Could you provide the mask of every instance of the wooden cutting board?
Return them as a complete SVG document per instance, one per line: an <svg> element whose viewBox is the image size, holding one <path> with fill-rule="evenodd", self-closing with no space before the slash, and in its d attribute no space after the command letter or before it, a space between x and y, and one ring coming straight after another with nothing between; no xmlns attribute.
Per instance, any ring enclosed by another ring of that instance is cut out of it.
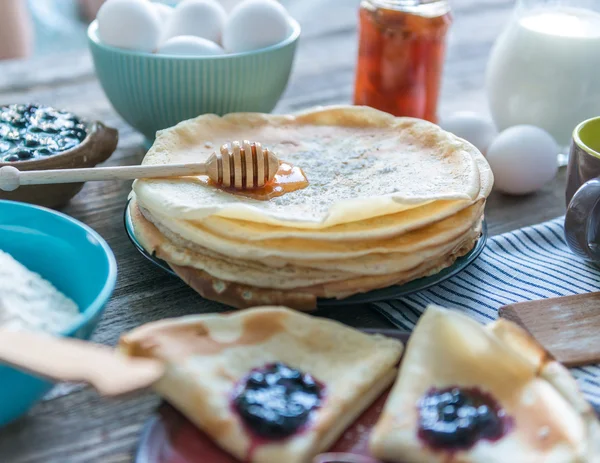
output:
<svg viewBox="0 0 600 463"><path fill-rule="evenodd" d="M520 325L528 331L559 361L569 367L600 363L600 292L532 301L508 305L500 308L499 315Z"/></svg>

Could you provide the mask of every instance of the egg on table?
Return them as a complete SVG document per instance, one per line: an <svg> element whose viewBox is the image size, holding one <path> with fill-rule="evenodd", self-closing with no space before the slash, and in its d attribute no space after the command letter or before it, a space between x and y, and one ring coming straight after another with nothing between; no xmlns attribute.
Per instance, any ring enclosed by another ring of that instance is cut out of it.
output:
<svg viewBox="0 0 600 463"><path fill-rule="evenodd" d="M224 54L224 50L216 43L200 37L192 36L178 36L170 39L163 43L159 48L157 54L187 56L207 56Z"/></svg>
<svg viewBox="0 0 600 463"><path fill-rule="evenodd" d="M201 37L216 43L220 43L223 29L227 16L227 14L222 6L215 0L183 0L174 9L167 23L163 36L163 40L167 40L173 37L180 36L194 36Z"/></svg>
<svg viewBox="0 0 600 463"><path fill-rule="evenodd" d="M466 140L478 148L481 153L486 154L489 146L497 134L497 130L491 121L476 113L472 112L458 112L444 119L440 122L440 126L445 130L452 133L461 138Z"/></svg>
<svg viewBox="0 0 600 463"><path fill-rule="evenodd" d="M494 175L494 188L503 193L515 195L520 195L532 193L538 190L555 177L558 169L557 159L559 152L559 148L552 136L541 128L527 125L521 125L512 127L504 131L493 141L488 150L487 159Z"/></svg>
<svg viewBox="0 0 600 463"><path fill-rule="evenodd" d="M242 52L264 48L278 43L286 39L291 33L291 25L290 18L285 8L275 0L245 0L233 9L224 27L223 34L223 46L230 53Z"/></svg>
<svg viewBox="0 0 600 463"><path fill-rule="evenodd" d="M151 52L157 48L160 39L162 23L158 13L153 4L145 0L107 0L99 10L97 15L98 35L101 41L110 46L140 51Z"/></svg>

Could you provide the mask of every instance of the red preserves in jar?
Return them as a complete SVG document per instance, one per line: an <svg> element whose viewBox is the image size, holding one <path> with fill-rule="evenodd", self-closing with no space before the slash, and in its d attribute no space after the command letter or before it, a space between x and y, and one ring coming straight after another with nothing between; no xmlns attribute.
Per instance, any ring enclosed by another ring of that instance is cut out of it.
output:
<svg viewBox="0 0 600 463"><path fill-rule="evenodd" d="M437 106L445 53L446 36L451 23L450 9L447 0L363 0L360 9L359 54L357 69L354 104L365 105L399 116L407 116L425 119L434 122L437 118Z"/></svg>

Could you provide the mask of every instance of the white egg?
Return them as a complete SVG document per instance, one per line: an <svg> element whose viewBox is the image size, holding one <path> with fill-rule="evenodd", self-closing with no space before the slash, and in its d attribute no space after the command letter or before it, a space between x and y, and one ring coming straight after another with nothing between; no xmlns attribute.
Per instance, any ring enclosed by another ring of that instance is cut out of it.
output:
<svg viewBox="0 0 600 463"><path fill-rule="evenodd" d="M234 8L225 26L223 33L223 46L229 52L236 53L264 48L278 43L286 39L291 33L291 25L290 18L285 8L275 0L245 0Z"/></svg>
<svg viewBox="0 0 600 463"><path fill-rule="evenodd" d="M440 126L445 130L454 134L459 137L468 141L476 147L484 154L486 154L489 146L497 134L497 131L493 123L477 113L469 112L459 112L441 120Z"/></svg>
<svg viewBox="0 0 600 463"><path fill-rule="evenodd" d="M171 6L161 3L153 3L154 7L156 11L160 18L163 25L166 25L172 14L174 10L175 9Z"/></svg>
<svg viewBox="0 0 600 463"><path fill-rule="evenodd" d="M107 0L99 10L97 17L99 39L108 45L121 48L149 52L154 51L159 44L161 29L161 21L152 3L145 0Z"/></svg>
<svg viewBox="0 0 600 463"><path fill-rule="evenodd" d="M223 7L215 0L184 0L177 5L167 23L163 39L166 40L178 36L195 36L207 39L216 43L220 43L223 29L227 16Z"/></svg>
<svg viewBox="0 0 600 463"><path fill-rule="evenodd" d="M168 40L161 45L157 53L168 55L191 56L207 56L224 54L224 50L216 43L200 37L192 36L177 36Z"/></svg>
<svg viewBox="0 0 600 463"><path fill-rule="evenodd" d="M494 187L499 191L513 195L520 195L532 193L538 190L555 177L558 168L557 157L559 153L559 148L552 136L541 128L527 125L521 125L512 127L502 132L491 144L488 149L487 159L492 169L495 178Z"/></svg>
<svg viewBox="0 0 600 463"><path fill-rule="evenodd" d="M237 5L243 1L244 0L220 0L221 5L224 7L227 12L229 12L233 10Z"/></svg>

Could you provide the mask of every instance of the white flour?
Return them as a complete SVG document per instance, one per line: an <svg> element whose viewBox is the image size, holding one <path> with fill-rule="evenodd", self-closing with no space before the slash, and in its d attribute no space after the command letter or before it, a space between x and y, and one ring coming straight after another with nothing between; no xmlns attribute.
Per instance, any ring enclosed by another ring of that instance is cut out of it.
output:
<svg viewBox="0 0 600 463"><path fill-rule="evenodd" d="M70 299L57 290L54 286L39 275L30 271L6 253L0 250L0 327L12 330L35 330L56 333L66 328L77 319L80 315L77 305Z"/></svg>

